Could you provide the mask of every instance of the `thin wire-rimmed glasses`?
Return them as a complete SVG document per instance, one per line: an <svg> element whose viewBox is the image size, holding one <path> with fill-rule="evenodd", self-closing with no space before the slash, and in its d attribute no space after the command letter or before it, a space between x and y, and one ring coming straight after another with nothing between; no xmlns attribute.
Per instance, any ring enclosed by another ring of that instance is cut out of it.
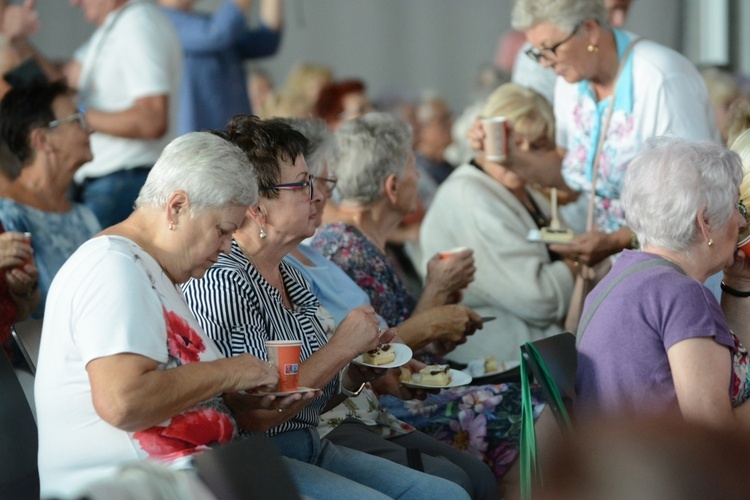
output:
<svg viewBox="0 0 750 500"><path fill-rule="evenodd" d="M78 107L78 112L69 116L51 121L47 125L48 128L53 128L68 122L78 121L79 125L85 130L88 130L88 126L83 109Z"/></svg>
<svg viewBox="0 0 750 500"><path fill-rule="evenodd" d="M315 176L315 180L321 183L327 190L332 191L335 187L337 183L337 179L333 178L327 178Z"/></svg>
<svg viewBox="0 0 750 500"><path fill-rule="evenodd" d="M545 47L538 49L532 47L526 50L525 54L530 58L536 62L539 62L543 59L549 62L553 59L557 57L556 52L559 48L561 46L573 38L577 33L583 23L584 22L579 22L573 29L569 36L563 40L549 47Z"/></svg>
<svg viewBox="0 0 750 500"><path fill-rule="evenodd" d="M312 200L314 195L314 176L309 175L307 181L305 181L290 183L263 186L260 188L266 190L281 189L285 189L295 191L299 191L306 187L309 187L309 192L310 200Z"/></svg>

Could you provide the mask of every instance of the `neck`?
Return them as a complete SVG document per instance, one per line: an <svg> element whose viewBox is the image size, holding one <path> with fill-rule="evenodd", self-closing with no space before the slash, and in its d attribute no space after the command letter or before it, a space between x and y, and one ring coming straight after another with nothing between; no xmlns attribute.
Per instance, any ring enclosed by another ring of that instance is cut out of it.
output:
<svg viewBox="0 0 750 500"><path fill-rule="evenodd" d="M102 231L101 235L112 235L121 236L134 242L155 260L173 284L177 285L187 281L190 276L179 276L173 267L169 256L173 254L166 244L170 236L165 224L157 224L158 212L140 208L124 221ZM159 228L164 228L165 234L161 233ZM149 214L154 214L155 219Z"/></svg>
<svg viewBox="0 0 750 500"><path fill-rule="evenodd" d="M695 262L703 262L704 258L695 258L688 254L682 252L678 253L668 249L652 247L646 246L643 251L657 255L679 266L685 274L698 281L704 283L707 278L713 274L702 268L704 266L696 265Z"/></svg>
<svg viewBox="0 0 750 500"><path fill-rule="evenodd" d="M66 173L56 169L49 168L37 163L23 167L18 178L11 183L7 191L8 197L20 203L45 211L64 212L70 210L72 204L67 196L67 190L72 180L72 175Z"/></svg>
<svg viewBox="0 0 750 500"><path fill-rule="evenodd" d="M384 204L380 202L376 202L376 204L370 207L350 206L340 205L341 217L341 221L354 226L358 229L382 251L385 252L388 235L397 227L403 218L403 216L387 209Z"/></svg>
<svg viewBox="0 0 750 500"><path fill-rule="evenodd" d="M249 227L244 230L241 229L234 233L234 238L245 256L258 271L267 281L271 282L273 278L279 275L279 266L287 250L278 250L273 243L253 237L248 232L253 229Z"/></svg>
<svg viewBox="0 0 750 500"><path fill-rule="evenodd" d="M507 189L517 197L527 197L525 188L526 182L522 178L512 171L507 169L500 164L486 160L483 156L475 158L476 163L480 165L487 174Z"/></svg>
<svg viewBox="0 0 750 500"><path fill-rule="evenodd" d="M597 56L599 61L594 73L589 79L593 86L598 98L603 99L612 94L616 81L620 64L614 32L610 30L604 30L601 39Z"/></svg>

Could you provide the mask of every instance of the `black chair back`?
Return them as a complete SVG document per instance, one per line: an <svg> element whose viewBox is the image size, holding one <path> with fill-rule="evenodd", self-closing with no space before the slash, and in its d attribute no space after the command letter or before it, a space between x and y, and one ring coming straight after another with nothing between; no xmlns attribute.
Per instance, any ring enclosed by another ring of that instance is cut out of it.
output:
<svg viewBox="0 0 750 500"><path fill-rule="evenodd" d="M532 343L546 366L547 371L562 399L568 415L572 415L572 403L575 398L575 383L577 364L577 353L575 343L575 336L569 332L564 332ZM566 431L567 427L562 409L556 403L554 399L551 386L544 377L542 368L530 353L528 346L524 343L521 347L522 355L534 378L540 386L547 403L550 407L560 428Z"/></svg>
<svg viewBox="0 0 750 500"><path fill-rule="evenodd" d="M27 363L32 374L35 374L39 352L42 330L42 319L32 319L14 323L11 328L11 333Z"/></svg>
<svg viewBox="0 0 750 500"><path fill-rule="evenodd" d="M37 462L38 438L35 420L21 385L7 356L0 349L0 496L6 500L19 500L38 499L40 494Z"/></svg>
<svg viewBox="0 0 750 500"><path fill-rule="evenodd" d="M295 487L292 478L281 459L277 448L269 438L263 435L253 435L195 455L193 460L200 477L218 499L225 500L263 499L286 500L299 500L300 496Z"/></svg>

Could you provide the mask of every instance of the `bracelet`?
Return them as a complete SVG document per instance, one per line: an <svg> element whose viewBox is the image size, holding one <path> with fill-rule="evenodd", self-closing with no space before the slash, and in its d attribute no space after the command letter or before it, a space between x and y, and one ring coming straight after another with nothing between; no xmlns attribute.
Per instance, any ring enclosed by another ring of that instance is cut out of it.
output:
<svg viewBox="0 0 750 500"><path fill-rule="evenodd" d="M348 397L356 397L361 393L367 383L365 382L362 383L359 388L354 391L350 391L345 387L343 382L344 376L345 371L348 369L349 365L347 364L339 373L339 380L338 393L344 395Z"/></svg>
<svg viewBox="0 0 750 500"><path fill-rule="evenodd" d="M743 291L737 290L725 284L724 281L721 281L720 287L722 291L732 296L740 298L746 298L750 297L750 291Z"/></svg>

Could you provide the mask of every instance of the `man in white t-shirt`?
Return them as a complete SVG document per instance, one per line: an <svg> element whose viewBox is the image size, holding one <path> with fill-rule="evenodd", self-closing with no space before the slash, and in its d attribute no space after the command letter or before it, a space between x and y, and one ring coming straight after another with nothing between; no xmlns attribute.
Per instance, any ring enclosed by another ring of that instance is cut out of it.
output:
<svg viewBox="0 0 750 500"><path fill-rule="evenodd" d="M49 78L55 79L65 75L70 86L78 90L81 109L93 133L90 143L94 158L77 172L75 178L79 188L76 198L93 210L104 228L123 220L132 212L133 204L150 169L167 143L176 136L180 81L182 72L182 49L173 25L155 4L146 0L71 0L72 5L81 7L87 20L97 25L97 29L61 72L48 63L25 41L26 55L35 57Z"/></svg>

